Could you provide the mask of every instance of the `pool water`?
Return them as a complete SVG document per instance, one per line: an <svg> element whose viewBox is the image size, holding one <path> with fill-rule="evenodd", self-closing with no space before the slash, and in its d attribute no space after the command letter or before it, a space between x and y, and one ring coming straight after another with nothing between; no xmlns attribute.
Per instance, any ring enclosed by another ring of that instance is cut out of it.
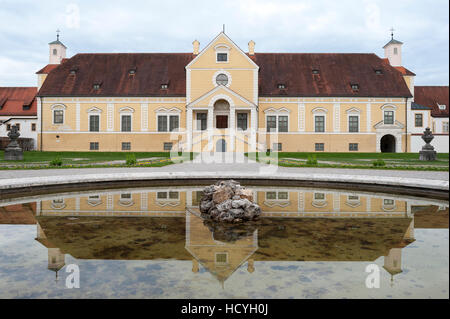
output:
<svg viewBox="0 0 450 319"><path fill-rule="evenodd" d="M202 187L176 187L172 186L89 191L0 200L0 298L449 298L449 258L448 201L374 193L292 187L249 187L263 212L260 221L243 225L214 224L203 220L197 210ZM79 288L72 288L74 266L79 272Z"/></svg>

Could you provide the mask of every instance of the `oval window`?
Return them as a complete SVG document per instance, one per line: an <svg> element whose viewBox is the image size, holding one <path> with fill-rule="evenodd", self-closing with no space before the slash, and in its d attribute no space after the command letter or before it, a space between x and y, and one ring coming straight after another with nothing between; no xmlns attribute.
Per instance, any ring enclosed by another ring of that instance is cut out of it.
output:
<svg viewBox="0 0 450 319"><path fill-rule="evenodd" d="M227 75L223 74L219 74L216 78L216 83L219 85L224 85L224 86L228 84L228 79Z"/></svg>

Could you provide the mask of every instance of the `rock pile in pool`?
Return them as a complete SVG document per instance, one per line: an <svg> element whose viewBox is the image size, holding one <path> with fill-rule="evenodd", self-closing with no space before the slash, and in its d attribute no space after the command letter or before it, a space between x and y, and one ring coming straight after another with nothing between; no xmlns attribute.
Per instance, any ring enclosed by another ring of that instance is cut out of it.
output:
<svg viewBox="0 0 450 319"><path fill-rule="evenodd" d="M215 221L219 221L236 223L255 220L261 215L261 208L253 200L253 192L243 187L237 182L233 180L228 180L226 181L220 181L215 184L204 188L203 193L199 206L202 217L211 219Z"/></svg>

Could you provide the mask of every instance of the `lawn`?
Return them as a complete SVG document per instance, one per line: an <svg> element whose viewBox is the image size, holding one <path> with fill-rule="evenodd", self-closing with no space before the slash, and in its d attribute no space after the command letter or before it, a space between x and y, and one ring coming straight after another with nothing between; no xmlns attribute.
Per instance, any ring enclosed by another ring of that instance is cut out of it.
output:
<svg viewBox="0 0 450 319"><path fill-rule="evenodd" d="M85 167L124 166L127 159L132 155L137 161L136 166L161 166L173 164L170 158L170 152L51 152L29 151L24 151L24 159L21 161L3 161L4 151L0 151L0 168L12 168L13 165L19 168L37 168L48 167L51 162L56 159L61 160L62 167ZM192 159L194 155L193 153L182 154L181 156L176 158L177 161L183 161Z"/></svg>
<svg viewBox="0 0 450 319"><path fill-rule="evenodd" d="M312 153L290 152L279 152L270 154L275 158L276 163L281 166L305 166L328 167L357 168L374 168L374 161L381 160L385 164L376 168L389 169L434 170L439 170L448 171L449 159L449 153L438 154L436 161L419 161L419 153L327 153L323 152ZM271 159L265 153L250 153L246 155L261 162L266 162Z"/></svg>

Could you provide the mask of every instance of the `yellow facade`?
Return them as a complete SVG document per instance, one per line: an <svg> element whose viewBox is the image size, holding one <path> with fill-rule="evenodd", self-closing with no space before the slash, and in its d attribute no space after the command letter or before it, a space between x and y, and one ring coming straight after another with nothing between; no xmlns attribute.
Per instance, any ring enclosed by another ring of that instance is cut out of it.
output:
<svg viewBox="0 0 450 319"><path fill-rule="evenodd" d="M184 151L234 151L241 152L274 150L301 152L323 151L328 152L378 152L383 151L383 137L387 135L394 136L390 151L405 152L409 150L409 135L407 128L406 111L410 102L407 98L346 98L294 97L278 98L258 96L258 65L223 33L221 33L186 66L186 97L179 98L163 97L101 97L39 97L38 110L41 121L38 137L38 150L47 151L167 151L171 148ZM177 128L171 131L169 126L165 131L158 127L158 116L166 116L168 127L173 119ZM131 129L124 131L122 125L122 115L131 116ZM99 115L98 130L91 131L90 115ZM269 117L277 121L275 132L267 134ZM324 117L324 132L316 128L316 116ZM393 112L394 123L384 123L385 111ZM206 113L206 127L201 130L200 113ZM279 130L280 121L288 117L286 130ZM350 129L350 117L357 118L357 128ZM218 75L226 75L227 84L218 84ZM59 114L63 113L63 120L55 124L55 111ZM227 61L217 61L219 54L227 54ZM242 121L246 121L246 130L238 131ZM413 85L413 79L405 77L408 87ZM356 149L350 149L350 144L357 144ZM92 143L98 143L97 147L92 148ZM124 144L129 143L129 148L124 148Z"/></svg>

